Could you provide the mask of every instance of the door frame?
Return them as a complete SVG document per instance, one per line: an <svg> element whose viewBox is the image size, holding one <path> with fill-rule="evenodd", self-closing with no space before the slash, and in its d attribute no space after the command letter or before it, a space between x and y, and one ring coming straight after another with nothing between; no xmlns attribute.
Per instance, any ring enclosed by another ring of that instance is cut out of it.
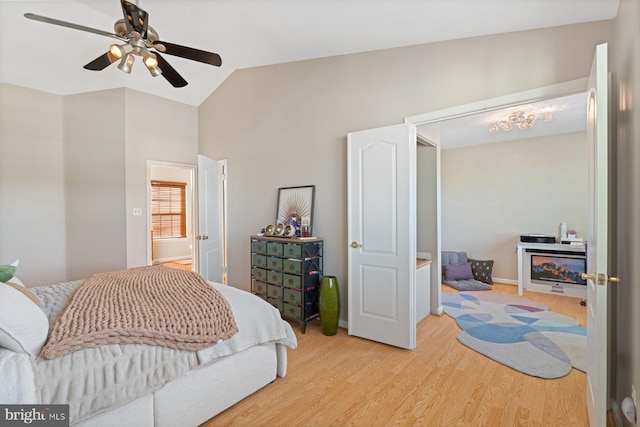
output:
<svg viewBox="0 0 640 427"><path fill-rule="evenodd" d="M428 139L418 133L416 135L417 144L423 146L436 150L435 161L435 176L436 198L435 202L436 226L436 234L434 240L428 242L430 256L432 262L429 291L430 295L430 305L429 309L430 313L439 316L444 312L441 302L441 286L434 286L434 284L441 283L441 257L442 245L441 216L441 149L439 137ZM422 165L417 164L416 168L419 172L421 168L429 165ZM416 240L416 249L419 243ZM416 203L416 209L418 209L418 203ZM435 247L435 251L431 250Z"/></svg>
<svg viewBox="0 0 640 427"><path fill-rule="evenodd" d="M195 239L197 230L197 192L196 165L170 162L163 161L147 160L146 183L146 252L147 265L153 265L151 240L152 225L151 212L151 169L154 167L161 167L182 169L189 170L191 183L188 197L191 202L189 207L190 213L188 219L190 226L190 243L193 270L197 271L195 256L196 243Z"/></svg>
<svg viewBox="0 0 640 427"><path fill-rule="evenodd" d="M420 134L420 126L489 111L496 110L538 101L570 95L587 91L588 77L583 78L534 89L476 102L404 118L404 123L413 123L417 128L417 138L420 143L435 145L438 149L438 169L437 173L438 189L437 195L438 211L437 224L438 246L441 249L441 219L440 215L441 197L440 187L441 179L440 161L441 143L440 134L427 136ZM433 255L432 279L436 279L436 286L432 283L431 301L432 313L440 314L444 311L441 301L441 289L442 285L441 274L441 257L438 253Z"/></svg>

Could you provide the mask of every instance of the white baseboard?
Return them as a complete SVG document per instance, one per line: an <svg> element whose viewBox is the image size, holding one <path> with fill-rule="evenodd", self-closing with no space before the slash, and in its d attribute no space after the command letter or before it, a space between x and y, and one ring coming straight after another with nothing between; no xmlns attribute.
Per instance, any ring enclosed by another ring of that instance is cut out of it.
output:
<svg viewBox="0 0 640 427"><path fill-rule="evenodd" d="M502 284L516 285L517 287L518 283L517 280L510 279L498 278L492 277L493 282L494 282Z"/></svg>

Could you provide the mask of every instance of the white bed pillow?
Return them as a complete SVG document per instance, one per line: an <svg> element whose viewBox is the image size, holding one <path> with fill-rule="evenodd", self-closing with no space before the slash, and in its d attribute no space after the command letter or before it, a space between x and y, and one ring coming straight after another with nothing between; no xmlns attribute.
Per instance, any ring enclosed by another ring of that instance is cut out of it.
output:
<svg viewBox="0 0 640 427"><path fill-rule="evenodd" d="M33 355L38 355L47 338L49 325L47 317L41 308L36 304L25 294L4 283L0 283L0 346L13 351Z"/></svg>

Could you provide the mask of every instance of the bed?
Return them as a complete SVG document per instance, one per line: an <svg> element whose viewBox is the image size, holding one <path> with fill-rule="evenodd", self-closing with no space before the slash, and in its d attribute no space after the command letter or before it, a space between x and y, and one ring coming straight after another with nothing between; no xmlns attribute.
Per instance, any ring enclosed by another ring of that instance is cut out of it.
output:
<svg viewBox="0 0 640 427"><path fill-rule="evenodd" d="M202 423L273 381L286 375L287 361L287 348L296 348L297 342L291 326L281 318L277 309L251 293L216 283L206 282L228 302L237 326L237 333L212 345L196 350L186 350L159 345L128 343L98 344L47 359L42 356L56 334L53 327L58 317L64 317L73 294L78 295L85 280L27 289L35 296L36 306L18 285L9 286L0 282L0 404L69 404L70 425L87 426L194 426ZM34 323L39 326L29 331L27 323ZM16 335L21 335L22 342L16 342ZM42 339L43 323L47 328Z"/></svg>

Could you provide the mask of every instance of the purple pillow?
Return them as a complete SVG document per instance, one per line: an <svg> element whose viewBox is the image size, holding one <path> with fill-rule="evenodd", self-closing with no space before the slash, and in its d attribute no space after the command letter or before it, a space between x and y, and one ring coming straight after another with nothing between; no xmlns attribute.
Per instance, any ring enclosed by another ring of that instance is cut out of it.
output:
<svg viewBox="0 0 640 427"><path fill-rule="evenodd" d="M448 280L452 281L457 280L466 280L473 279L473 275L470 262L465 264L453 265L444 265L444 280Z"/></svg>

